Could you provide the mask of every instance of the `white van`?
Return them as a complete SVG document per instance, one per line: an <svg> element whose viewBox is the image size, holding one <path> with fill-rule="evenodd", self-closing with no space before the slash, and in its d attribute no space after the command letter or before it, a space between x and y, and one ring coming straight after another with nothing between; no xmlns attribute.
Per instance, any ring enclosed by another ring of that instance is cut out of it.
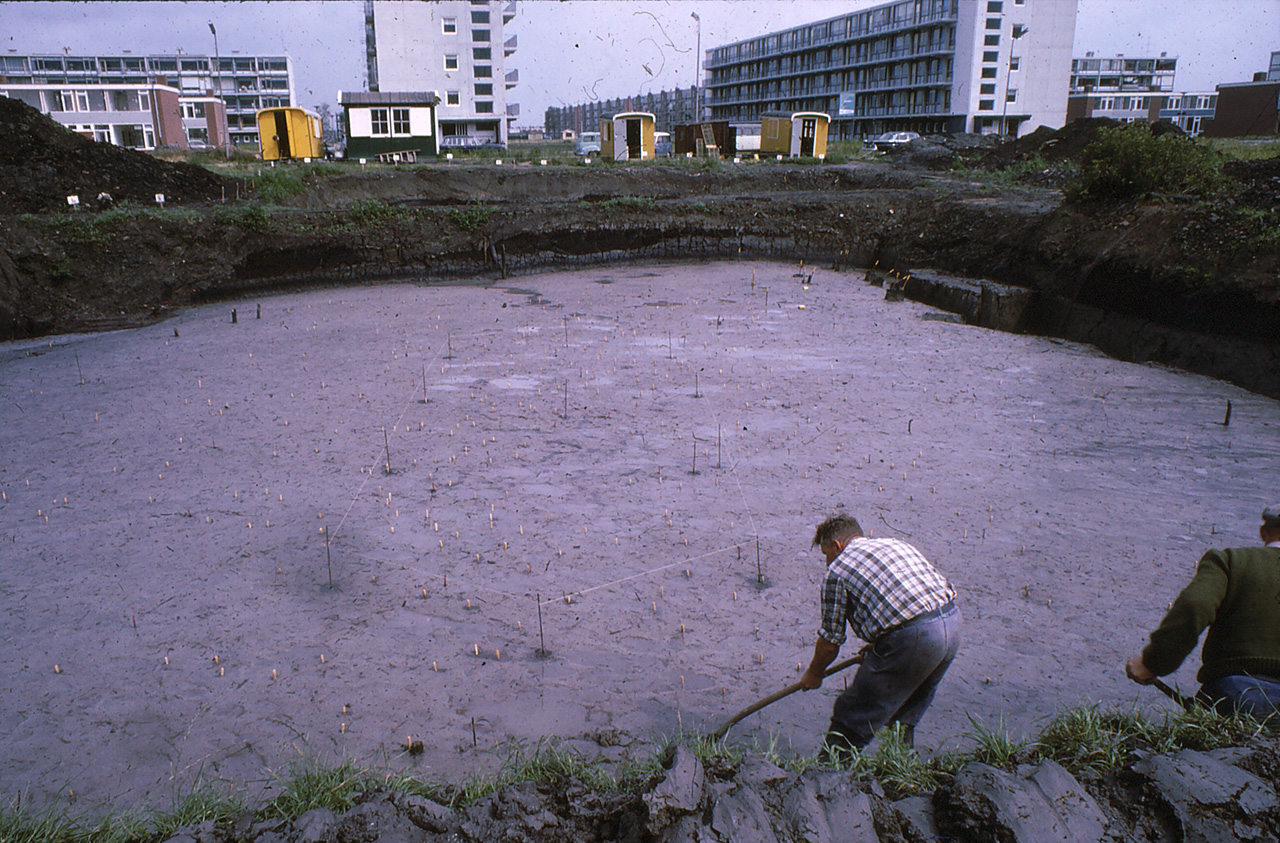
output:
<svg viewBox="0 0 1280 843"><path fill-rule="evenodd" d="M575 150L577 155L582 156L593 154L599 154L601 150L601 136L600 132L592 132L584 131L578 137Z"/></svg>

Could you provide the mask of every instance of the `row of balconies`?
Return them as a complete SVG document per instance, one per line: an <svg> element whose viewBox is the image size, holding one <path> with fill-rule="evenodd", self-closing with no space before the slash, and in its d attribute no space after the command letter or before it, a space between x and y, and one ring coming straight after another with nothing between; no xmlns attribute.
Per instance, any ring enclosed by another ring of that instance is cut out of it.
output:
<svg viewBox="0 0 1280 843"><path fill-rule="evenodd" d="M931 47L926 50L886 50L849 61L821 62L814 62L800 69L782 69L772 70L760 68L743 72L727 73L713 74L709 85L730 84L740 81L751 81L833 71L850 70L880 64L914 60L925 60L936 57L952 55L954 51L949 47Z"/></svg>
<svg viewBox="0 0 1280 843"><path fill-rule="evenodd" d="M850 88L836 85L828 85L803 89L782 89L761 94L722 94L718 92L711 92L708 98L708 104L714 106L750 103L780 97L835 96L849 92ZM922 88L949 90L951 80L938 76L932 76L928 80L870 85L861 85L854 88L854 93L867 93L905 91Z"/></svg>
<svg viewBox="0 0 1280 843"><path fill-rule="evenodd" d="M955 13L945 13L935 14L925 13L908 22L897 22L854 32L809 39L801 43L780 44L772 50L764 46L765 38L748 42L750 49L734 53L735 47L748 45L731 45L713 50L711 58L706 63L707 69L713 69L721 66L759 58L779 56L823 46L878 37L895 32L936 25L940 23L956 23L959 16ZM779 36L765 36L770 38Z"/></svg>

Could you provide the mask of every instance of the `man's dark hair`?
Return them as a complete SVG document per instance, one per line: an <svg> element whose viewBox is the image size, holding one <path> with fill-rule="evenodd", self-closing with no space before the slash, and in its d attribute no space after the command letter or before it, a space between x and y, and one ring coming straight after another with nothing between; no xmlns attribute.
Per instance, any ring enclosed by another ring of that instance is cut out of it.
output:
<svg viewBox="0 0 1280 843"><path fill-rule="evenodd" d="M849 538L862 535L862 531L856 519L848 515L840 514L828 518L817 527L813 540L813 546L818 546L827 541L843 541Z"/></svg>

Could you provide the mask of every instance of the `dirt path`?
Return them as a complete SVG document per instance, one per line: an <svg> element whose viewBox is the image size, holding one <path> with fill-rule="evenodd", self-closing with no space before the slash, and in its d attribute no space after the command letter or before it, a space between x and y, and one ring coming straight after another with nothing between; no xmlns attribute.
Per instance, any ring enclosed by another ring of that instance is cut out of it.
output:
<svg viewBox="0 0 1280 843"><path fill-rule="evenodd" d="M1280 403L1201 376L1113 361L1085 347L957 325L912 302L893 304L846 273L816 270L807 290L788 263L608 267L520 278L505 286L392 286L327 290L196 308L148 328L0 345L0 388L7 423L0 430L0 586L8 609L0 619L2 799L160 804L201 776L269 787L268 772L304 756L384 761L436 779L494 766L502 742L562 735L584 751L614 757L681 729L704 728L796 678L816 630L820 557L806 546L815 522L842 505L875 534L907 537L935 559L957 587L967 622L965 647L919 737L929 747L956 745L973 718L1032 733L1061 705L1160 703L1122 678L1120 660L1138 647L1205 547L1249 543L1280 466ZM832 687L771 706L733 732L812 752L834 696ZM417 760L399 753L409 735L428 745Z"/></svg>

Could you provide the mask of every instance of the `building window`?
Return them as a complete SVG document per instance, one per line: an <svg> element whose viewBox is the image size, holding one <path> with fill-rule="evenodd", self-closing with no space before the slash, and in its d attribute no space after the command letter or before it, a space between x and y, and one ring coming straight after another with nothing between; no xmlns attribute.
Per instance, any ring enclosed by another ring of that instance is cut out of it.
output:
<svg viewBox="0 0 1280 843"><path fill-rule="evenodd" d="M1020 57L1015 56L1010 58L1009 63L1009 67L1010 71L1016 71L1020 69Z"/></svg>
<svg viewBox="0 0 1280 843"><path fill-rule="evenodd" d="M448 54L444 56L444 70L457 70L459 67L458 57L456 54L448 55Z"/></svg>
<svg viewBox="0 0 1280 843"><path fill-rule="evenodd" d="M998 46L1000 41L1000 36L997 34L989 34L984 37L984 46Z"/></svg>
<svg viewBox="0 0 1280 843"><path fill-rule="evenodd" d="M490 42L490 31L487 29L472 29L472 38L473 42Z"/></svg>
<svg viewBox="0 0 1280 843"><path fill-rule="evenodd" d="M488 25L490 21L489 11L473 11L470 13L471 19L471 23L474 25Z"/></svg>
<svg viewBox="0 0 1280 843"><path fill-rule="evenodd" d="M478 61L491 61L491 48L487 47L473 47L473 60Z"/></svg>
<svg viewBox="0 0 1280 843"><path fill-rule="evenodd" d="M446 91L446 106L458 106L460 103L460 91Z"/></svg>
<svg viewBox="0 0 1280 843"><path fill-rule="evenodd" d="M981 71L981 78L988 79L995 79L997 75L997 69L993 67L984 67Z"/></svg>
<svg viewBox="0 0 1280 843"><path fill-rule="evenodd" d="M442 19L442 29L444 34L457 34L457 19L454 17L447 17Z"/></svg>
<svg viewBox="0 0 1280 843"><path fill-rule="evenodd" d="M494 112L494 104L490 101L483 102L475 102L475 109L476 113L491 114Z"/></svg>
<svg viewBox="0 0 1280 843"><path fill-rule="evenodd" d="M375 108L370 110L371 122L371 134L374 136L386 136L390 134L389 114L389 110L385 108Z"/></svg>
<svg viewBox="0 0 1280 843"><path fill-rule="evenodd" d="M994 96L996 92L996 85L993 83L985 83L980 85L980 95L989 96Z"/></svg>
<svg viewBox="0 0 1280 843"><path fill-rule="evenodd" d="M392 135L410 135L410 110L407 108L395 108L391 110L392 112Z"/></svg>
<svg viewBox="0 0 1280 843"><path fill-rule="evenodd" d="M478 65L474 67L474 76L477 78L492 78L492 67L488 65Z"/></svg>
<svg viewBox="0 0 1280 843"><path fill-rule="evenodd" d="M994 111L994 100L983 99L979 103L979 111Z"/></svg>
<svg viewBox="0 0 1280 843"><path fill-rule="evenodd" d="M998 62L999 58L999 54L998 51L984 51L983 56L983 62L992 63Z"/></svg>
<svg viewBox="0 0 1280 843"><path fill-rule="evenodd" d="M1006 101L1011 103L1017 101L1017 89L1008 89L1006 93Z"/></svg>
<svg viewBox="0 0 1280 843"><path fill-rule="evenodd" d="M988 0L987 7L987 13L993 13L995 14L1002 13L1002 9L1003 3L999 0Z"/></svg>
<svg viewBox="0 0 1280 843"><path fill-rule="evenodd" d="M476 96L493 96L493 87L492 83L476 83L474 87Z"/></svg>
<svg viewBox="0 0 1280 843"><path fill-rule="evenodd" d="M985 29L990 30L999 30L1001 27L1001 18L987 18L985 24Z"/></svg>

